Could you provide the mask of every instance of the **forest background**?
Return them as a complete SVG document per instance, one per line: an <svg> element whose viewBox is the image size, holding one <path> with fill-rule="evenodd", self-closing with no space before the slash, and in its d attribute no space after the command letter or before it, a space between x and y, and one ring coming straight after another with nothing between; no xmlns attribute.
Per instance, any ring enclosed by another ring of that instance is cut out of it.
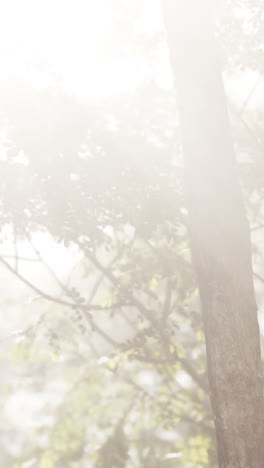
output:
<svg viewBox="0 0 264 468"><path fill-rule="evenodd" d="M208 391L204 337L197 284L191 260L188 233L188 218L184 197L184 178L177 96L175 92L160 2L139 0L55 1L38 2L10 0L3 8L0 23L0 161L1 171L0 194L1 231L0 260L1 290L0 333L1 413L0 432L1 466L16 468L88 468L93 467L212 468L217 466L215 436ZM219 6L217 33L228 103L229 116L253 247L253 267L261 330L264 331L263 300L263 199L264 177L263 150L264 100L263 71L264 9L262 1L230 1Z"/></svg>

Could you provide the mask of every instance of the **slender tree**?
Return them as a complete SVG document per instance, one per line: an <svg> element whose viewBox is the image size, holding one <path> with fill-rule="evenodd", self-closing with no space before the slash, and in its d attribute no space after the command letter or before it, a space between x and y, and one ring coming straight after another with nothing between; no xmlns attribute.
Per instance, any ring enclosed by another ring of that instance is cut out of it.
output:
<svg viewBox="0 0 264 468"><path fill-rule="evenodd" d="M206 340L208 371L212 409L216 428L219 466L223 468L264 468L264 422L261 356L257 310L253 285L250 233L242 200L226 107L226 103L217 49L214 37L213 14L209 0L163 0L164 17L179 103L186 182L186 200L189 216L191 247L201 299Z"/></svg>

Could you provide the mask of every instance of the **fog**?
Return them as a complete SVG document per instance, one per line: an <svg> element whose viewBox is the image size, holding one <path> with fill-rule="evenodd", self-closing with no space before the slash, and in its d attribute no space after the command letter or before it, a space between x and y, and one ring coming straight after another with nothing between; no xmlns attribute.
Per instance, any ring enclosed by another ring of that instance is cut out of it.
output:
<svg viewBox="0 0 264 468"><path fill-rule="evenodd" d="M261 468L263 459L264 409L261 356L264 326L263 199L263 124L264 120L263 1L218 0L214 2L191 0L45 0L11 0L2 3L0 19L0 207L1 221L0 244L0 370L1 380L0 465L4 468L231 468Z"/></svg>

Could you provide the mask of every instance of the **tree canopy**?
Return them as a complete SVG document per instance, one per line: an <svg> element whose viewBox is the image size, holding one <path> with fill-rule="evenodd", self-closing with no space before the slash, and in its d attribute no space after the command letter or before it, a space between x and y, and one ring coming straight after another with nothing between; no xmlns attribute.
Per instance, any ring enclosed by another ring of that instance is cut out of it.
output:
<svg viewBox="0 0 264 468"><path fill-rule="evenodd" d="M184 174L178 112L179 105L170 74L166 35L158 2L108 0L99 2L102 12L106 9L111 12L111 28L95 48L103 75L97 79L107 82L112 67L144 67L142 75L120 90L88 98L68 90L57 79L49 81L57 70L37 61L37 53L24 63L33 71L29 76L15 73L1 83L0 184L2 301L1 334L2 416L0 426L1 456L3 466L15 468L90 468L148 468L213 468L217 466L215 437L209 399L204 338L197 284L191 260L188 234L188 215L183 194ZM263 218L263 89L263 1L231 0L220 7L217 37L220 48L228 98L228 107L242 188L251 229L257 297L261 308L263 276L262 240ZM84 26L77 1L70 9L75 15L72 20ZM34 73L43 73L48 80L43 87L33 80ZM71 23L64 23L62 6L62 25L70 35ZM150 23L146 21L155 7L157 11ZM89 69L89 54L81 58ZM86 34L83 29L80 41L85 46ZM4 49L0 54L0 59L10 52ZM59 36L61 24L54 24ZM33 14L32 23L41 24ZM86 10L92 14L92 3Z"/></svg>

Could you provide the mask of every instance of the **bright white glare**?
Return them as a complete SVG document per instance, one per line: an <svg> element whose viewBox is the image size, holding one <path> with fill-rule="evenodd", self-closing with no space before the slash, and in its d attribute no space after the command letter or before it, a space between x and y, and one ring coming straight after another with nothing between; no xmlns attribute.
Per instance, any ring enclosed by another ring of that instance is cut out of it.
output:
<svg viewBox="0 0 264 468"><path fill-rule="evenodd" d="M52 411L47 411L47 409L52 410L60 403L67 390L64 382L58 380L53 382L42 392L32 392L23 390L19 390L8 398L4 407L4 413L10 422L21 429L25 430L36 427L52 426L54 422L54 416L52 415Z"/></svg>
<svg viewBox="0 0 264 468"><path fill-rule="evenodd" d="M113 16L115 1L109 0L45 0L45 2L34 0L10 0L1 5L0 28L0 74L2 78L18 77L30 82L35 87L43 87L56 84L65 90L84 98L94 98L114 94L136 86L143 80L146 73L146 65L142 57L135 55L121 59L111 56L111 49L108 45L115 33L115 25ZM142 0L142 17L138 25L139 30L149 32L158 26L158 1L152 0L151 4L146 0L146 9Z"/></svg>

